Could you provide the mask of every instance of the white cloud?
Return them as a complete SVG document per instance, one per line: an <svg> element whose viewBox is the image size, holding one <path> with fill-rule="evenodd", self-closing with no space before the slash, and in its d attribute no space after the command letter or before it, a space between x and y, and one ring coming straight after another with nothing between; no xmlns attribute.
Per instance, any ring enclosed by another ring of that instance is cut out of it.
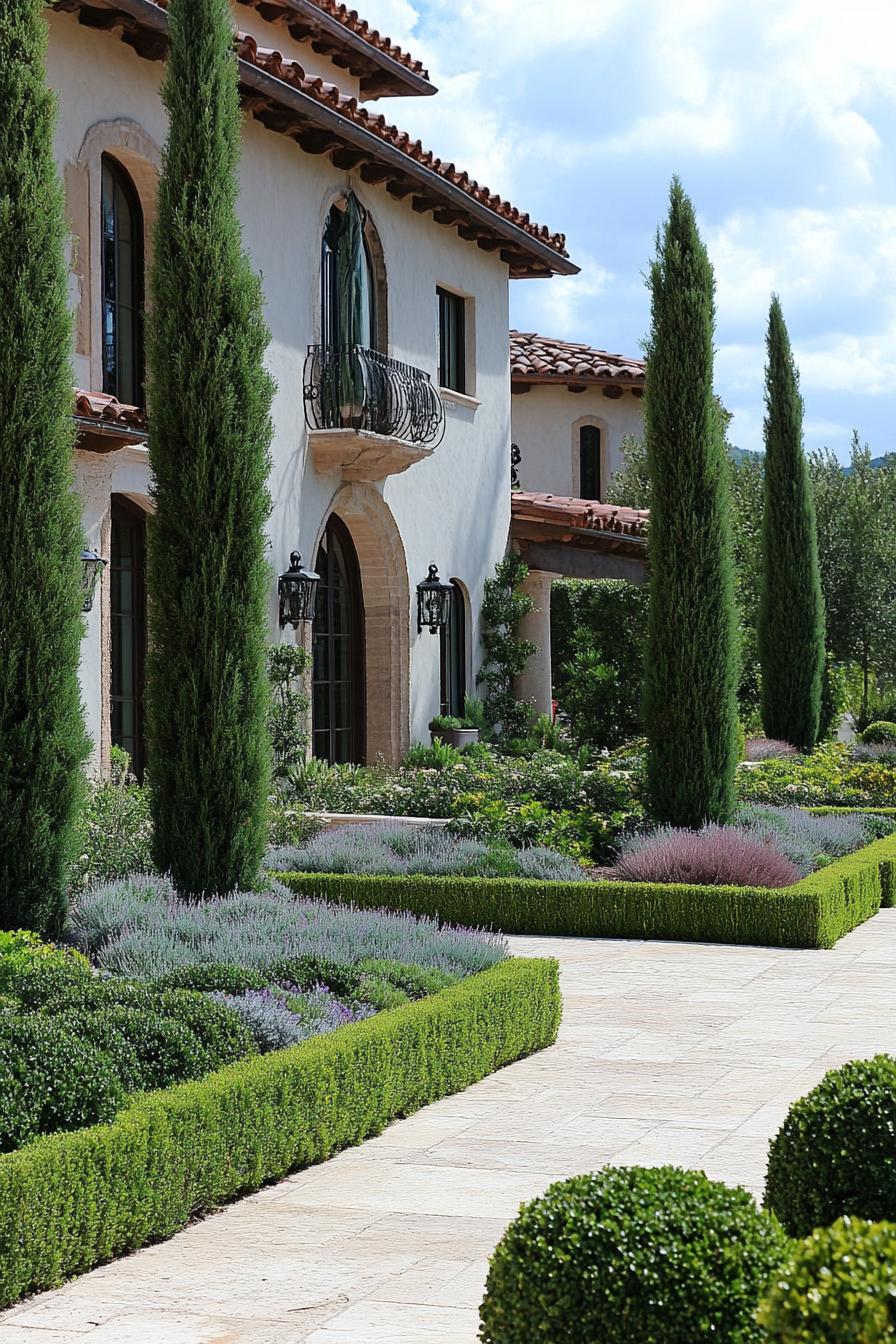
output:
<svg viewBox="0 0 896 1344"><path fill-rule="evenodd" d="M594 300L604 293L613 279L613 275L588 254L578 253L576 259L581 268L581 274L571 277L555 277L549 281L538 281L529 298L528 311L532 316L532 324L541 334L572 340L588 340L589 318L594 306Z"/></svg>

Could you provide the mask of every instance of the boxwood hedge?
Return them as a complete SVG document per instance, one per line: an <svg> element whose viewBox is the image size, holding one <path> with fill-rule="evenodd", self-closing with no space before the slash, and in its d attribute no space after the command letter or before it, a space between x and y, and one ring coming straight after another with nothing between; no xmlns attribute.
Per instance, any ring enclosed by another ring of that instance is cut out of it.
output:
<svg viewBox="0 0 896 1344"><path fill-rule="evenodd" d="M0 1155L0 1306L7 1306L29 1292L49 1288L114 1257L176 1232L193 1216L375 1134L391 1121L441 1097L463 1089L493 1071L554 1042L562 1009L555 961L513 958L429 997L281 1051L237 1062L201 1080L139 1096L110 1124L44 1137L17 1151Z"/></svg>
<svg viewBox="0 0 896 1344"><path fill-rule="evenodd" d="M830 948L845 934L875 914L896 886L896 833L832 863L790 887L776 889L613 882L560 883L534 880L409 876L394 877L341 874L276 874L296 894L370 908L387 908L437 917L447 923L498 928L508 934L523 934L692 941L802 948Z"/></svg>

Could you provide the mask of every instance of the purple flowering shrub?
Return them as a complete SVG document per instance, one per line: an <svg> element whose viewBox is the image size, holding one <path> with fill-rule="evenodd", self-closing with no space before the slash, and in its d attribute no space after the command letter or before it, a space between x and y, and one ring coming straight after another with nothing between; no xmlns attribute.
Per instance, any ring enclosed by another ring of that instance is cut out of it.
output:
<svg viewBox="0 0 896 1344"><path fill-rule="evenodd" d="M265 1052L286 1048L302 1041L371 1016L375 1011L369 1004L347 1006L323 986L302 992L293 987L288 994L274 989L251 990L239 995L214 992L209 997L236 1012L251 1033L259 1050Z"/></svg>
<svg viewBox="0 0 896 1344"><path fill-rule="evenodd" d="M616 862L607 875L617 880L657 883L678 883L715 886L727 885L772 888L788 886L800 879L797 867L769 843L733 827L708 825L698 832L666 827L627 842Z"/></svg>
<svg viewBox="0 0 896 1344"><path fill-rule="evenodd" d="M765 738L748 738L745 743L745 760L749 762L757 762L775 759L783 759L797 757L799 753L793 745L785 741Z"/></svg>
<svg viewBox="0 0 896 1344"><path fill-rule="evenodd" d="M509 954L503 934L448 926L440 927L436 920L400 913L358 909L297 897L273 880L266 892L241 893L188 904L179 902L169 880L143 875L90 890L79 896L71 916L70 935L107 973L154 981L179 967L216 962L264 972L282 960L313 955L350 966L369 958L435 968L461 977L493 966Z"/></svg>

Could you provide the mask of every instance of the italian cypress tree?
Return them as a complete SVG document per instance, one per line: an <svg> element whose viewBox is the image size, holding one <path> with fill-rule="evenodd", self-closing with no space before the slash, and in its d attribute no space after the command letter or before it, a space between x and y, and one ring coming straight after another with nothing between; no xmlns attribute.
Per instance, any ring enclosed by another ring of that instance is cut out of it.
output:
<svg viewBox="0 0 896 1344"><path fill-rule="evenodd" d="M758 644L762 675L761 707L764 730L769 737L786 740L803 751L812 751L818 740L825 660L825 625L814 501L808 466L803 449L803 407L796 368L779 299L772 296L767 335L764 500L762 531L762 571L758 626Z"/></svg>
<svg viewBox="0 0 896 1344"><path fill-rule="evenodd" d="M649 278L652 301L645 398L645 427L651 488L650 555L651 585L644 707L648 752L648 802L653 818L660 823L695 828L707 821L727 822L733 809L737 745L737 640L727 464L721 415L713 397L714 280L711 265L698 232L694 210L678 179L672 181L669 216L659 236Z"/></svg>
<svg viewBox="0 0 896 1344"><path fill-rule="evenodd" d="M45 85L44 58L47 37L42 0L7 0L0 23L0 356L0 535L4 549L0 570L0 925L5 928L27 927L42 933L58 934L65 917L65 891L87 743L82 715L78 674L82 630L80 576L81 531L79 507L72 488L73 402L63 197L53 158L54 98Z"/></svg>
<svg viewBox="0 0 896 1344"><path fill-rule="evenodd" d="M250 886L256 880L266 840L266 810L271 768L266 722L268 694L265 666L269 572L265 557L272 383L262 363L269 336L263 319L261 287L244 250L236 211L241 127L237 71L229 0L170 0L170 50L162 93L170 122L160 184L148 330L148 391L151 415L151 461L156 512L149 529L150 647L147 670L147 718L156 860L187 898Z"/></svg>

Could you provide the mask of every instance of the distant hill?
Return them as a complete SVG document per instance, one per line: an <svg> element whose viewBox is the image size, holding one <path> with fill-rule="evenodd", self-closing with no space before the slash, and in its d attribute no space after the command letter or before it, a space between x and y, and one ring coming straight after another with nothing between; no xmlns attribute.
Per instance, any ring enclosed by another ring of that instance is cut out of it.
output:
<svg viewBox="0 0 896 1344"><path fill-rule="evenodd" d="M896 454L891 453L872 459L870 466L877 468L896 465ZM852 474L853 469L850 465L844 468L845 474Z"/></svg>
<svg viewBox="0 0 896 1344"><path fill-rule="evenodd" d="M732 445L729 448L729 455L732 461L738 464L754 459L761 461L764 456L762 452L750 450L745 450Z"/></svg>

